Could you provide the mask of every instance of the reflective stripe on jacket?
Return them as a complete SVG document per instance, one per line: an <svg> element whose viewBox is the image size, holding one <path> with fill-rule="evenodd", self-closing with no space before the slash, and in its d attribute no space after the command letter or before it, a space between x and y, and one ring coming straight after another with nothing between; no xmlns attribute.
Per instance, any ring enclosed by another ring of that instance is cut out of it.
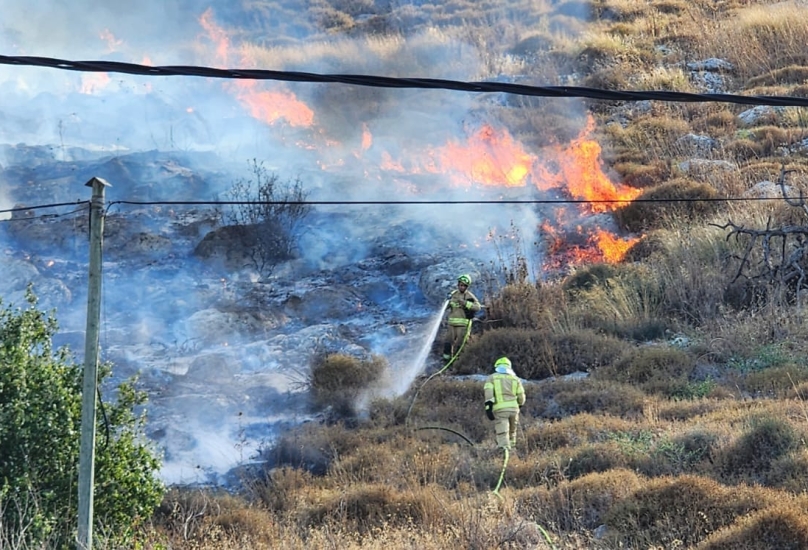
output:
<svg viewBox="0 0 808 550"><path fill-rule="evenodd" d="M461 326L465 327L469 325L471 321L467 318L466 313L465 305L467 301L473 301L471 311L476 312L481 309L481 305L475 295L469 291L461 292L455 289L450 296L449 305L448 325L453 326ZM452 307L451 302L457 303L459 307Z"/></svg>
<svg viewBox="0 0 808 550"><path fill-rule="evenodd" d="M494 411L506 409L518 410L519 407L524 404L526 398L521 380L514 375L510 374L494 373L488 377L484 385L485 397L485 402L494 401L493 409Z"/></svg>

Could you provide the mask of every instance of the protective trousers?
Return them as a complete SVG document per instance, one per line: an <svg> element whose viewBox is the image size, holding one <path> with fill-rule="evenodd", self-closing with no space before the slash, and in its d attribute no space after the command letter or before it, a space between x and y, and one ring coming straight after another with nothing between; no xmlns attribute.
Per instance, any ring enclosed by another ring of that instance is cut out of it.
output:
<svg viewBox="0 0 808 550"><path fill-rule="evenodd" d="M451 355L454 355L459 350L463 343L463 340L466 334L467 330L467 326L451 326L451 324L448 328L448 339L451 344Z"/></svg>
<svg viewBox="0 0 808 550"><path fill-rule="evenodd" d="M497 447L510 449L516 445L516 434L519 416L519 410L508 409L494 410L494 421Z"/></svg>

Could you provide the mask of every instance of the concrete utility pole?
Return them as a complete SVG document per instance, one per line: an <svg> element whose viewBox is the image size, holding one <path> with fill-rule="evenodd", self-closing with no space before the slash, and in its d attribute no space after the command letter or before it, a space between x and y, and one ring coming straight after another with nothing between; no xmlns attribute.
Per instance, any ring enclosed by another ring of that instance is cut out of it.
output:
<svg viewBox="0 0 808 550"><path fill-rule="evenodd" d="M92 189L89 232L90 238L88 302L87 309L83 382L78 493L78 529L77 546L78 550L91 550L92 544L94 474L94 460L96 431L97 381L100 314L101 279L105 189L111 185L101 178L94 177L85 184Z"/></svg>

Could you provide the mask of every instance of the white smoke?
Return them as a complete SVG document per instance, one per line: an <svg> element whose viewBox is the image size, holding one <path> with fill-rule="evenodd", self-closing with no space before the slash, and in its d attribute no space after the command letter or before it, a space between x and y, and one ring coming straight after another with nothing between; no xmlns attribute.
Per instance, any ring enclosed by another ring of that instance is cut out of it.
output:
<svg viewBox="0 0 808 550"><path fill-rule="evenodd" d="M449 257L466 255L481 265L496 259L497 250L485 240L493 228L499 235L515 226L525 243L533 242L540 221L538 211L527 205L450 204L446 202L534 198L533 187L486 189L449 180L449 176L425 171L432 155L451 140L464 141L486 122L487 96L444 90L393 90L338 84L260 82L254 86L257 91L290 92L314 111L314 128L297 127L282 121L272 124L256 119L239 98L236 82L195 77L154 77L65 71L57 69L0 65L0 143L50 146L55 161L71 162L74 148L117 154L144 151L212 151L229 161L223 181L239 179L234 165L246 171L248 159L259 159L285 180L299 177L314 201L429 201L441 204L340 206L332 208L350 214L354 223L338 233L327 229L306 235L303 248L313 267L322 268L358 260L371 251L381 218L385 230L401 229L408 247ZM43 56L71 60L106 60L155 65L191 65L464 80L480 79L485 53L438 31L426 31L405 39L373 40L298 36L292 45L257 48L236 38L272 34L272 29L250 29L251 19L237 17L238 2L212 2L213 21L229 33L229 55L222 57L214 39L199 21L212 3L193 0L42 2L4 0L0 25L0 52L9 55ZM202 467L221 471L241 459L230 436L237 428L222 428L211 434L201 423L197 431L205 442L194 450ZM167 479L185 481L203 478L193 464L173 463L164 472ZM132 317L148 318L161 305L155 300L131 300L138 290L126 289L132 304ZM111 180L110 200L138 200L142 198ZM416 160L406 173L381 169L386 160ZM11 198L0 180L0 209L10 207ZM88 198L79 180L77 200ZM371 144L363 144L365 130L372 134ZM107 284L108 299L117 285Z"/></svg>

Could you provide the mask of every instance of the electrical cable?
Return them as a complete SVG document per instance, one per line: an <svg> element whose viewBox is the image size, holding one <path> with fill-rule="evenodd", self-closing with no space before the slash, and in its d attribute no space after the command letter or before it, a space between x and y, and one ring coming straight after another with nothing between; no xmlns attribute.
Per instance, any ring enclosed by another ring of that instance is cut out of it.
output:
<svg viewBox="0 0 808 550"><path fill-rule="evenodd" d="M0 214L3 214L29 211L38 209L51 208L65 206L70 206L81 205L81 208L61 214L50 214L39 216L40 217L55 217L81 211L90 206L90 201L86 200L78 200L78 201L66 203L56 203L32 206L18 207L7 209L0 209ZM31 217L24 218L16 218L13 220L26 219L31 219Z"/></svg>
<svg viewBox="0 0 808 550"><path fill-rule="evenodd" d="M153 66L131 63L98 60L76 61L48 57L28 56L10 56L0 55L0 64L43 67L69 71L118 73L148 76L191 76L208 78L320 83L338 83L370 87L406 89L439 89L480 93L505 93L517 95L539 97L573 97L612 101L639 101L646 100L672 102L719 102L752 105L787 106L808 107L808 98L781 96L747 96L719 93L693 93L669 91L652 91L630 90L617 91L575 86L535 86L520 84L487 81L467 82L443 79L423 78L401 78L370 75L338 74L320 74L307 72L254 69L220 69L208 67L180 65L164 66Z"/></svg>
<svg viewBox="0 0 808 550"><path fill-rule="evenodd" d="M587 199L539 199L517 200L440 200L418 201L134 201L126 200L110 201L106 207L107 213L114 205L166 206L191 206L254 205L330 206L385 205L389 206L436 205L558 205L576 204L657 203L661 204L674 203L746 202L785 200L800 201L801 197L728 197L708 198L628 199L591 200ZM69 203L57 203L7 209L0 209L0 214L80 204L89 208L89 201L78 201ZM61 214L47 214L33 217L0 219L0 223L63 216L86 209L82 208Z"/></svg>

